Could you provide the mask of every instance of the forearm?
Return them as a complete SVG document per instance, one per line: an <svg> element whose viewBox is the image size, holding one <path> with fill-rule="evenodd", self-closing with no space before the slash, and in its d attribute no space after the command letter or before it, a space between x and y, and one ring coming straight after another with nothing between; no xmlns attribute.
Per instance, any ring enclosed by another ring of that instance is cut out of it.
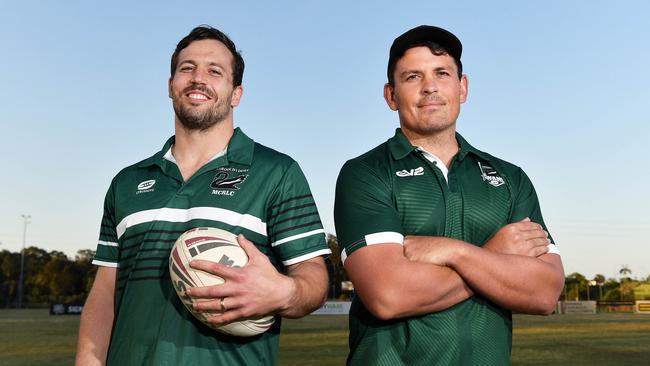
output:
<svg viewBox="0 0 650 366"><path fill-rule="evenodd" d="M76 365L104 365L106 361L107 351L110 340L113 318L113 312L93 310L87 311L89 304L86 304L81 319L78 343L77 344Z"/></svg>
<svg viewBox="0 0 650 366"><path fill-rule="evenodd" d="M462 278L452 269L431 264L412 262L406 261L402 267L394 273L393 278L387 280L384 284L385 288L375 300L372 306L377 316L384 319L400 318L425 314L444 310L471 297L473 292ZM363 302L367 305L362 294L361 296Z"/></svg>
<svg viewBox="0 0 650 366"><path fill-rule="evenodd" d="M495 253L485 249L464 243L448 263L472 288L500 306L517 312L533 314L547 314L552 312L564 284L564 276L560 256L553 254L547 254L540 257L532 257Z"/></svg>
<svg viewBox="0 0 650 366"><path fill-rule="evenodd" d="M355 285L355 290L368 310L380 319L389 319L420 315L443 310L452 306L472 296L473 292L456 272L449 268L432 264L409 261L404 255L400 244L382 244L360 249L346 260L345 267L350 278Z"/></svg>
<svg viewBox="0 0 650 366"><path fill-rule="evenodd" d="M286 275L291 291L286 304L278 315L289 318L298 318L306 315L321 307L327 297L328 274L322 258L318 258L301 263L290 269L287 276Z"/></svg>
<svg viewBox="0 0 650 366"><path fill-rule="evenodd" d="M75 364L79 366L104 365L106 362L107 353L110 341L114 316L114 279L115 269L111 268L100 268L90 293L86 302L81 316Z"/></svg>

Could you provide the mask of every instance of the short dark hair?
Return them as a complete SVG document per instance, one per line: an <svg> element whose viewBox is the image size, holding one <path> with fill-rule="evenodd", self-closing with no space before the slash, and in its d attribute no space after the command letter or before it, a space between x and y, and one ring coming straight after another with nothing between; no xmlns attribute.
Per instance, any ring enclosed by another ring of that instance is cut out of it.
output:
<svg viewBox="0 0 650 366"><path fill-rule="evenodd" d="M394 80L395 82L394 74L397 62L401 59L408 49L416 47L427 47L434 55L439 56L444 55L448 55L453 58L457 68L459 80L462 76L462 64L459 59L453 57L449 51L443 46L437 43L430 41L419 41L408 45L400 54L396 54L393 62L388 65L388 83L392 86L394 86Z"/></svg>
<svg viewBox="0 0 650 366"><path fill-rule="evenodd" d="M217 40L226 46L233 56L232 69L233 67L233 86L240 86L242 82L244 70L244 61L239 51L238 52L234 43L229 37L219 30L208 25L203 25L196 27L178 43L171 59L171 76L174 77L178 63L178 57L181 51L195 41L207 39Z"/></svg>

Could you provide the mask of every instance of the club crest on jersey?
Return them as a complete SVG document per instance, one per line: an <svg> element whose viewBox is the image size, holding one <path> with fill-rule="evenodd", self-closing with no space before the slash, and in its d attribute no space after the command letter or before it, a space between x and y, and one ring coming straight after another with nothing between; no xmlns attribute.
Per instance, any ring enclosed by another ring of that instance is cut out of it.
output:
<svg viewBox="0 0 650 366"><path fill-rule="evenodd" d="M153 186L155 185L156 181L157 180L147 180L138 184L136 194L140 194L154 191Z"/></svg>
<svg viewBox="0 0 650 366"><path fill-rule="evenodd" d="M211 194L216 195L233 196L236 191L240 189L239 185L245 181L248 177L248 169L220 168L219 171L214 178L210 186L213 189Z"/></svg>
<svg viewBox="0 0 650 366"><path fill-rule="evenodd" d="M503 178L498 173L494 168L488 165L485 165L480 162L478 164L481 172L481 176L483 180L488 182L491 186L497 187L503 185L505 182Z"/></svg>
<svg viewBox="0 0 650 366"><path fill-rule="evenodd" d="M422 167L418 167L418 168L407 170L406 169L399 171L396 172L396 176L400 177L419 176L424 175L424 168Z"/></svg>

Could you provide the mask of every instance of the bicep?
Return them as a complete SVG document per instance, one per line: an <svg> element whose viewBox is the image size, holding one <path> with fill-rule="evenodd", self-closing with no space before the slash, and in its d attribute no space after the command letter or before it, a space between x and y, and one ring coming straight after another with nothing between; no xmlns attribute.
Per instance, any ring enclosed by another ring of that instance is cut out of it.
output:
<svg viewBox="0 0 650 366"><path fill-rule="evenodd" d="M323 275L327 276L327 271L324 260L322 256L318 256L298 263L287 266L287 275L291 277L299 276L308 273L312 273L312 272L316 275Z"/></svg>
<svg viewBox="0 0 650 366"><path fill-rule="evenodd" d="M344 265L347 275L354 284L355 290L364 301L378 298L384 292L394 291L392 284L394 283L395 273L403 271L403 265L407 261L403 254L403 249L402 245L395 243L385 243L360 248L347 258Z"/></svg>
<svg viewBox="0 0 650 366"><path fill-rule="evenodd" d="M108 297L112 300L114 296L115 292L116 283L117 277L117 268L111 267L99 266L97 272L93 285L90 292L89 297L98 298L103 298Z"/></svg>

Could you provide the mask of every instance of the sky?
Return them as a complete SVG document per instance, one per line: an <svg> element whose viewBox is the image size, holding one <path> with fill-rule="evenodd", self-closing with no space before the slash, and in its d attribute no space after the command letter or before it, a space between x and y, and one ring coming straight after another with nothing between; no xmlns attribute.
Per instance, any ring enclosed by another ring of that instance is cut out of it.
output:
<svg viewBox="0 0 650 366"><path fill-rule="evenodd" d="M579 272L591 278L598 273L614 278L625 264L637 278L650 276L650 214L649 104L650 66L650 3L643 1L455 1L314 1L234 2L109 1L25 1L4 3L0 15L0 126L2 133L0 148L0 250L19 251L23 243L24 215L30 215L25 245L61 251L73 257L78 249L95 249L105 193L113 176L123 168L154 154L173 133L174 114L167 93L170 58L177 42L199 24L209 24L222 30L235 41L245 60L244 97L235 111L235 123L256 141L292 156L301 166L309 181L327 232L334 233L333 212L334 186L341 164L390 138L398 124L397 115L386 106L382 94L389 48L394 38L417 24L439 25L455 33L463 43L463 66L469 78L469 100L462 106L457 129L472 145L522 167L534 182L547 226L561 250L566 273Z"/></svg>

